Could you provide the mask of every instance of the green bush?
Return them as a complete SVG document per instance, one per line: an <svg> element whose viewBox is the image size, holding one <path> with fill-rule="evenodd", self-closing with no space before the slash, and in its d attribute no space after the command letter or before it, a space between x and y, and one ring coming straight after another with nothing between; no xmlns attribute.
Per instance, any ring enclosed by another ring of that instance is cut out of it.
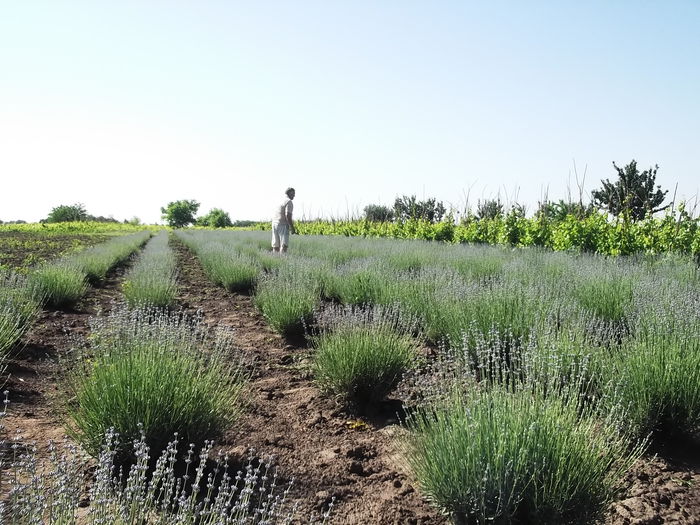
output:
<svg viewBox="0 0 700 525"><path fill-rule="evenodd" d="M595 275L576 284L573 288L573 295L582 307L601 320L610 323L621 323L629 313L632 301L632 283L630 279L621 276L609 277L601 275Z"/></svg>
<svg viewBox="0 0 700 525"><path fill-rule="evenodd" d="M417 354L417 342L410 334L402 333L388 323L382 320L346 321L340 319L337 325L315 337L314 375L316 381L322 389L341 398L347 402L363 406L382 399L393 389L406 371L415 365Z"/></svg>
<svg viewBox="0 0 700 525"><path fill-rule="evenodd" d="M212 340L198 323L180 317L151 310L117 311L108 318L98 318L93 323L91 344L84 359L72 373L70 383L74 393L73 403L69 408L72 435L91 454L98 455L105 433L112 427L120 436L120 460L130 457L132 440L139 438L142 428L146 442L152 450L164 449L175 431L185 442L200 445L218 435L237 417L242 381L241 372L231 364L231 342L228 336Z"/></svg>
<svg viewBox="0 0 700 525"><path fill-rule="evenodd" d="M24 278L12 273L0 271L0 371L2 371L8 353L30 327L40 312L40 304L33 296Z"/></svg>
<svg viewBox="0 0 700 525"><path fill-rule="evenodd" d="M303 334L306 326L311 322L314 312L320 301L320 282L309 270L297 265L286 265L276 271L261 278L257 285L255 293L255 302L274 330L286 337L295 337Z"/></svg>
<svg viewBox="0 0 700 525"><path fill-rule="evenodd" d="M175 257L168 245L168 233L162 232L150 240L143 252L126 277L123 287L124 296L128 305L133 308L142 306L165 307L171 306L174 302L178 291L176 277L176 262Z"/></svg>
<svg viewBox="0 0 700 525"><path fill-rule="evenodd" d="M700 429L700 344L697 337L665 334L651 334L639 341L633 341L606 359L608 379L613 386L609 400L621 404L627 411L628 425L642 437L652 432L658 437L669 435L692 435Z"/></svg>
<svg viewBox="0 0 700 525"><path fill-rule="evenodd" d="M29 284L36 298L53 307L61 307L73 305L84 295L87 289L87 283L83 271L68 261L64 261L54 264L47 264L40 266L29 274Z"/></svg>
<svg viewBox="0 0 700 525"><path fill-rule="evenodd" d="M454 393L441 403L423 406L408 417L407 424L409 433L402 441L403 454L425 494L439 507L451 515L456 523L591 523L602 516L615 495L623 476L641 452L639 446L630 452L628 436L618 434L616 421L599 421L590 410L582 413L580 407L559 397L544 397L525 390L510 394L497 389L466 394Z"/></svg>
<svg viewBox="0 0 700 525"><path fill-rule="evenodd" d="M94 284L104 280L108 272L117 265L128 259L129 256L145 244L152 234L146 231L136 233L117 237L100 244L91 247L75 255L70 259L72 264L81 269L90 283Z"/></svg>

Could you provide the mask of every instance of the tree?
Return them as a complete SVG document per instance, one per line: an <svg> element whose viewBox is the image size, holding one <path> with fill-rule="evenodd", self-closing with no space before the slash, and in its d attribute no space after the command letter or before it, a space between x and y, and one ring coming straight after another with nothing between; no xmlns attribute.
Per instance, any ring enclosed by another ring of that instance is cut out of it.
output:
<svg viewBox="0 0 700 525"><path fill-rule="evenodd" d="M207 214L197 220L197 225L218 228L231 227L233 224L228 213L221 209L214 208Z"/></svg>
<svg viewBox="0 0 700 525"><path fill-rule="evenodd" d="M491 219L495 219L503 216L504 211L504 207L499 198L497 199L487 199L483 201L479 200L477 203L477 209L476 216L478 220Z"/></svg>
<svg viewBox="0 0 700 525"><path fill-rule="evenodd" d="M441 221L446 211L446 209L442 202L432 198L425 201L418 201L415 195L410 196L403 196L395 199L394 208L394 212L395 218L400 220L415 219L420 219L435 223Z"/></svg>
<svg viewBox="0 0 700 525"><path fill-rule="evenodd" d="M655 180L658 169L658 165L640 173L634 159L626 167L620 168L613 162L614 167L618 175L618 180L612 183L608 179L601 181L604 187L599 190L595 190L591 193L594 204L598 207L616 216L620 216L624 212L628 212L632 220L640 220L657 212L665 209L670 206L659 207L663 202L668 191L662 191L660 186L655 186Z"/></svg>
<svg viewBox="0 0 700 525"><path fill-rule="evenodd" d="M171 227L180 228L196 222L195 216L199 208L200 204L194 200L180 200L171 202L165 207L161 208L162 217Z"/></svg>
<svg viewBox="0 0 700 525"><path fill-rule="evenodd" d="M583 219L589 216L595 211L595 207L590 202L587 206L580 202L568 202L561 199L558 201L548 201L540 202L535 216L544 217L551 220L558 221L564 220L569 215L576 217L578 219Z"/></svg>
<svg viewBox="0 0 700 525"><path fill-rule="evenodd" d="M43 222L50 223L86 221L89 219L87 212L83 204L77 203L72 205L61 205L54 207Z"/></svg>
<svg viewBox="0 0 700 525"><path fill-rule="evenodd" d="M369 204L364 209L364 216L366 220L376 222L387 222L392 221L394 217L394 213L392 209L386 206L374 204Z"/></svg>

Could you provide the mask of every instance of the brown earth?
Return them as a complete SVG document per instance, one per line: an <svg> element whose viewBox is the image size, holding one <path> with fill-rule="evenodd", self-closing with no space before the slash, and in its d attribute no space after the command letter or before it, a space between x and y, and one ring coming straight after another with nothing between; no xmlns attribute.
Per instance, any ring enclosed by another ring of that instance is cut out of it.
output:
<svg viewBox="0 0 700 525"><path fill-rule="evenodd" d="M43 234L32 232L0 232L0 268L5 267L23 271L36 264L52 258L103 242L112 236L104 234Z"/></svg>
<svg viewBox="0 0 700 525"><path fill-rule="evenodd" d="M242 461L252 446L260 456L273 454L282 479L294 479L290 496L300 504L300 523L313 513L318 516L335 497L331 522L340 524L373 523L439 524L448 522L424 500L401 463L396 450L395 437L401 430L396 422L401 400L387 401L372 414L360 417L350 413L318 391L311 380L309 369L310 350L304 345L291 345L271 330L248 296L229 293L208 281L196 259L184 248L176 246L180 262L180 306L189 311L201 311L207 324L228 326L235 330L237 346L253 368L249 388L249 404L240 420L218 443L236 461ZM120 298L121 269L113 273L101 287L92 289L74 311L46 311L25 338L25 345L10 363L7 387L12 401L5 424L8 429L20 429L24 440L35 440L40 445L50 438L61 440L65 431L61 407L65 405L64 372L63 360L71 347L71 337L87 334L89 317L110 310ZM656 524L667 523L700 524L700 456L697 443L673 444L659 447L644 458L627 478L625 492L611 508L605 524Z"/></svg>

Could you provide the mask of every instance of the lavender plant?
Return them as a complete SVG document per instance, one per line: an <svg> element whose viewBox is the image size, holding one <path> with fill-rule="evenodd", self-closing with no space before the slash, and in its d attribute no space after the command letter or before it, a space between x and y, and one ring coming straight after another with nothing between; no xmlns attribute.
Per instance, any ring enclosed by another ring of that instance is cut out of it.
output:
<svg viewBox="0 0 700 525"><path fill-rule="evenodd" d="M311 322L314 311L320 303L321 285L315 268L305 265L303 261L296 261L295 264L288 263L280 269L261 278L256 287L255 294L255 302L272 327L281 334L288 337L303 335L305 325Z"/></svg>
<svg viewBox="0 0 700 525"><path fill-rule="evenodd" d="M104 279L108 271L125 260L133 253L145 244L151 236L150 231L144 231L122 236L116 237L105 242L91 247L75 255L71 258L71 262L83 272L90 283L96 283Z"/></svg>
<svg viewBox="0 0 700 525"><path fill-rule="evenodd" d="M36 301L24 277L10 272L0 271L0 372L4 371L4 365L9 351L15 346L37 317L40 311L40 303Z"/></svg>
<svg viewBox="0 0 700 525"><path fill-rule="evenodd" d="M607 402L620 404L626 408L628 415L628 424L640 437L652 433L656 439L674 435L693 436L700 428L700 343L696 337L685 337L681 334L648 333L630 342L608 359L603 365L612 386Z"/></svg>
<svg viewBox="0 0 700 525"><path fill-rule="evenodd" d="M347 308L330 308L318 315L319 334L311 338L316 349L313 366L315 380L322 389L348 403L363 407L370 403L382 400L398 383L405 372L416 365L418 353L418 343L411 333L416 331L416 322L406 318L395 308L352 309Z"/></svg>
<svg viewBox="0 0 700 525"><path fill-rule="evenodd" d="M168 236L167 232L162 232L150 240L136 262L127 275L123 287L124 296L128 305L133 308L145 306L160 307L173 306L177 293L176 262L174 254L168 245Z"/></svg>
<svg viewBox="0 0 700 525"><path fill-rule="evenodd" d="M281 485L272 458L260 460L252 451L243 467L236 471L230 466L229 457L222 451L214 453L213 442L207 441L198 452L193 443L181 450L182 439L177 435L156 458L142 433L132 444L136 462L126 471L115 467L115 457L119 454L121 439L113 429L108 429L96 461L94 475L85 488L85 462L79 450L73 445L57 446L51 443L48 465L39 464L35 445L23 450L17 442L13 443L14 458L6 468L10 475L8 499L0 505L0 522L10 525L37 523L48 525L141 525L145 524L180 525L196 523L200 525L230 525L239 524L262 525L297 523L301 518L304 522L322 524L330 518L332 502L320 517L299 516L298 506L289 499L291 484Z"/></svg>
<svg viewBox="0 0 700 525"><path fill-rule="evenodd" d="M134 455L128 444L139 436L139 424L143 425L146 443L154 450L162 449L175 431L189 442L199 444L220 434L239 415L241 394L244 378L240 368L232 358L232 334L222 329L212 335L198 319L191 319L179 314L149 309L126 310L118 309L106 317L94 318L91 323L92 332L89 347L78 350L79 359L71 375L70 386L74 393L74 400L68 408L71 419L70 433L90 454L97 455L105 432L113 427L123 440L119 447L121 461Z"/></svg>
<svg viewBox="0 0 700 525"><path fill-rule="evenodd" d="M534 523L589 523L601 517L618 490L624 475L642 452L641 446L630 449L630 437L623 432L617 419L600 420L591 409L582 411L578 405L558 396L544 396L525 389L512 392L496 389L467 391L456 389L439 402L424 405L409 416L406 423L408 433L401 443L404 458L414 473L424 493L440 508L450 514L455 523L521 522Z"/></svg>
<svg viewBox="0 0 700 525"><path fill-rule="evenodd" d="M88 287L85 275L82 270L69 260L63 260L52 263L40 265L29 274L29 285L36 299L42 300L44 304L54 307L63 307L72 305L82 298Z"/></svg>

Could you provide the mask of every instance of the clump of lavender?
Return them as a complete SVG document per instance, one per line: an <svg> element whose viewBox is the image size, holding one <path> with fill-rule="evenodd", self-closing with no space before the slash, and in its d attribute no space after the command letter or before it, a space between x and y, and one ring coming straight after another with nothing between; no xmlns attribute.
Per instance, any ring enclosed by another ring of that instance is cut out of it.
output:
<svg viewBox="0 0 700 525"><path fill-rule="evenodd" d="M473 347L447 349L419 381L414 382L418 400L405 423L408 432L400 442L404 457L425 493L436 505L450 514L457 523L486 523L494 521L515 521L544 523L589 522L599 518L616 495L625 474L644 449L645 443L636 441L634 432L625 425L625 414L620 405L606 407L595 398L597 392L591 388L592 378L596 373L594 356L582 340L566 340L557 335L543 334L531 339L517 354L508 355L501 336L478 338L476 361L472 361Z"/></svg>
<svg viewBox="0 0 700 525"><path fill-rule="evenodd" d="M318 334L311 338L316 349L313 364L315 380L323 390L339 397L346 402L363 407L369 403L381 400L397 385L406 371L417 365L418 341L413 335L417 330L417 322L403 315L397 307L376 307L372 308L356 308L342 307L330 308L318 314Z"/></svg>
<svg viewBox="0 0 700 525"><path fill-rule="evenodd" d="M196 523L203 525L236 524L264 525L287 524L301 520L311 523L326 523L330 515L332 504L320 518L299 516L296 503L290 501L289 494L293 482L281 486L272 458L259 460L253 450L241 470L233 470L225 453L213 451L213 443L209 441L198 452L191 443L181 457L180 439L176 435L158 457L154 459L143 434L132 443L136 461L126 472L114 466L114 457L118 454L120 439L113 429L108 429L92 475L88 480L85 475L87 466L79 450L70 445L59 447L50 444L50 456L46 465L38 462L36 446L30 446L23 450L19 441L13 442L11 449L15 456L10 465L3 465L8 473L9 495L7 501L0 505L0 522L11 524L35 523L49 525L64 525L82 523L89 525L141 525L145 523L176 525ZM155 468L149 473L149 466L155 463Z"/></svg>
<svg viewBox="0 0 700 525"><path fill-rule="evenodd" d="M77 363L70 377L70 385L74 393L74 400L69 408L71 434L91 454L98 455L105 431L114 427L121 440L118 457L120 461L133 459L132 441L143 431L147 443L152 449L161 450L175 432L188 441L200 445L218 435L235 420L240 412L240 398L245 378L240 365L236 362L231 331L221 329L214 333L202 324L201 320L181 314L164 312L157 309L117 309L108 316L94 318L88 347L79 349Z"/></svg>
<svg viewBox="0 0 700 525"><path fill-rule="evenodd" d="M161 232L150 240L136 262L127 275L123 287L124 294L127 304L131 307L147 306L160 307L168 307L173 305L177 294L177 266L174 254L168 245L168 236L167 232Z"/></svg>
<svg viewBox="0 0 700 525"><path fill-rule="evenodd" d="M16 274L9 272L0 271L0 373L4 368L4 363L8 353L20 340L22 336L29 328L40 312L40 304L34 298L25 278Z"/></svg>

